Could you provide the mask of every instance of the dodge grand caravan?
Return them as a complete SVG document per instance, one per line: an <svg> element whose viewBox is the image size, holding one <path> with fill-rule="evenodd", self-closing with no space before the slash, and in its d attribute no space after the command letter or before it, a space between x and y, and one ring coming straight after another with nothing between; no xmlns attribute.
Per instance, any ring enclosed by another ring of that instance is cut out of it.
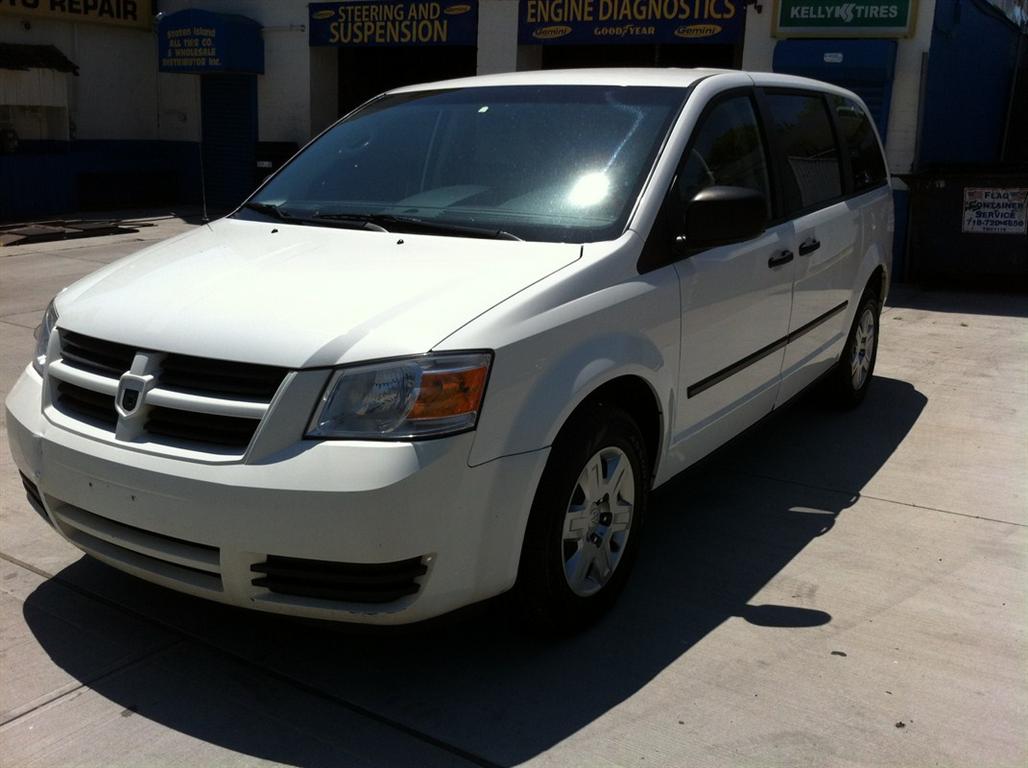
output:
<svg viewBox="0 0 1028 768"><path fill-rule="evenodd" d="M425 619L513 589L519 605L538 620L573 627L596 617L616 597L638 555L648 493L823 377L843 405L857 405L872 381L881 306L889 284L892 203L882 147L865 105L850 91L797 77L724 71L617 69L505 74L396 89L365 104L318 136L233 214L99 270L57 294L42 318L35 356L6 399L10 442L31 503L60 535L99 560L158 584L225 603L279 613L368 623L402 623Z"/></svg>

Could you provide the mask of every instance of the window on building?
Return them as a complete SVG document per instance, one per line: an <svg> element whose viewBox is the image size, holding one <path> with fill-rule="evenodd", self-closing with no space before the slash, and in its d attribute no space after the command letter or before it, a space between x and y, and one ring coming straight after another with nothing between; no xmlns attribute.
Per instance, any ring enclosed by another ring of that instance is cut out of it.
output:
<svg viewBox="0 0 1028 768"><path fill-rule="evenodd" d="M831 101L835 110L842 140L850 159L855 191L861 191L878 186L886 181L886 166L870 120L864 110L856 103L840 96L831 96Z"/></svg>
<svg viewBox="0 0 1028 768"><path fill-rule="evenodd" d="M840 196L842 192L840 159L825 103L820 95L773 94L768 99L773 122L773 128L784 153L785 166L783 180L787 211L791 212L811 208Z"/></svg>

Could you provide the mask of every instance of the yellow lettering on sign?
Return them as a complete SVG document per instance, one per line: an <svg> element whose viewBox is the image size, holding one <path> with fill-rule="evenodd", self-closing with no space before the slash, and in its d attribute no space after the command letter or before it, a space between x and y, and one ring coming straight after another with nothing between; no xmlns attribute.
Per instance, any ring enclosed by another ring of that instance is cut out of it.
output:
<svg viewBox="0 0 1028 768"><path fill-rule="evenodd" d="M150 29L153 15L153 0L0 0L0 15L8 15L31 19L50 19L76 23L96 23L143 29Z"/></svg>

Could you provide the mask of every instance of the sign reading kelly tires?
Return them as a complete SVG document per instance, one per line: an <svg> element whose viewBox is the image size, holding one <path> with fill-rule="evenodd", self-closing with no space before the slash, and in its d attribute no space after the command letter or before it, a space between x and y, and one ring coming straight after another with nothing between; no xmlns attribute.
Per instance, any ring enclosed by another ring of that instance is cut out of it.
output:
<svg viewBox="0 0 1028 768"><path fill-rule="evenodd" d="M913 34L916 17L916 0L775 0L773 34L778 37L880 37L891 38L908 37Z"/></svg>
<svg viewBox="0 0 1028 768"><path fill-rule="evenodd" d="M519 0L519 43L524 45L667 43L733 43L741 38L745 15L744 0Z"/></svg>
<svg viewBox="0 0 1028 768"><path fill-rule="evenodd" d="M962 227L962 233L1008 234L1025 235L1028 231L1028 188L965 188Z"/></svg>

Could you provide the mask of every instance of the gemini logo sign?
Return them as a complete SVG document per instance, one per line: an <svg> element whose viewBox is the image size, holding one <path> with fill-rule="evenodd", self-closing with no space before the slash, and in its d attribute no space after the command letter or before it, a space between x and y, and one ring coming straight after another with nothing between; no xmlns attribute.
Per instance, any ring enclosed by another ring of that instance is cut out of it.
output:
<svg viewBox="0 0 1028 768"><path fill-rule="evenodd" d="M774 15L774 34L779 37L811 36L860 37L906 37L912 35L915 18L915 0L776 0Z"/></svg>

